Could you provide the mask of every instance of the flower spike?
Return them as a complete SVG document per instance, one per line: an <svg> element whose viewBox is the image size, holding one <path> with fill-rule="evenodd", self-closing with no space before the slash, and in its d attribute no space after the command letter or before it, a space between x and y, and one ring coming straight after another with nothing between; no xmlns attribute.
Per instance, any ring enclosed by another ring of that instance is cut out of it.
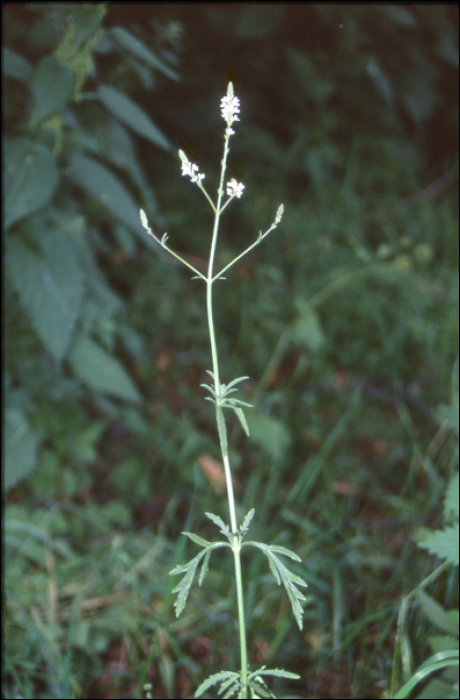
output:
<svg viewBox="0 0 460 700"><path fill-rule="evenodd" d="M182 163L182 175L190 177L192 182L198 182L206 177L205 175L199 172L199 169L197 165L191 163L183 151L179 149L179 155L181 159Z"/></svg>
<svg viewBox="0 0 460 700"><path fill-rule="evenodd" d="M227 95L221 99L221 113L223 118L227 124L227 131L228 135L235 134L234 130L230 128L234 121L239 121L238 115L240 111L240 100L234 95L233 84L229 82L227 93Z"/></svg>

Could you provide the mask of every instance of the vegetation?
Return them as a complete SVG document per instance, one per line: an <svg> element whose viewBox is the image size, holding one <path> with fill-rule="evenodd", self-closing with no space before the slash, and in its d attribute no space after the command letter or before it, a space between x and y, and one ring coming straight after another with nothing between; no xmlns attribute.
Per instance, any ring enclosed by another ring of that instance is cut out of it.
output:
<svg viewBox="0 0 460 700"><path fill-rule="evenodd" d="M174 240L174 249L199 272L205 274L211 220L197 190L180 178L179 149L206 168L207 181L219 183L221 116L216 108L231 79L241 102L245 126L232 146L232 176L246 184L244 197L225 213L218 256L220 270L270 226L279 201L285 205L282 229L228 272L233 283L216 285L216 330L229 377L248 374L241 396L255 407L246 411L250 440L229 411L228 451L234 469L238 523L255 504L250 537L292 550L302 558L294 572L306 581L303 632L298 629L282 586L273 586L264 556L243 557L249 665L287 668L301 679L274 678L270 688L279 697L394 697L427 658L438 676L417 675L417 697L458 697L458 656L458 549L458 377L458 8L446 6L245 5L137 5L134 20L123 4L33 3L4 6L4 329L5 655L2 695L7 698L140 698L148 682L152 698L192 697L203 678L220 668L239 668L238 632L233 625L236 595L230 557L215 551L203 586L192 586L183 615L175 619L172 570L196 554L182 530L215 541L215 525L202 517L207 511L227 520L224 470L216 443L213 413L202 388L210 363L203 289L143 230L138 208L146 210L153 231Z"/></svg>

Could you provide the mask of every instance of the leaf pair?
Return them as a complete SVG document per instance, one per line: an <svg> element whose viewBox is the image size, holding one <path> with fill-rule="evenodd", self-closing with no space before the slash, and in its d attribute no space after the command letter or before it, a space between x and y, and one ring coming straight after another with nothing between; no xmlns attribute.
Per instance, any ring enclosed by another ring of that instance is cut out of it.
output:
<svg viewBox="0 0 460 700"><path fill-rule="evenodd" d="M228 385L220 384L217 392L214 387L206 384L201 384L201 386L209 391L213 397L204 397L216 404L216 408L231 408L236 414L247 436L249 436L249 428L243 411L241 406L252 407L249 403L233 398L227 398L228 394L238 391L235 387L236 384L249 378L250 377L244 376L231 381ZM222 427L223 417L221 412L217 411L217 417L219 432L222 439ZM214 373L207 369L207 371L214 381ZM224 442L226 445L226 438Z"/></svg>
<svg viewBox="0 0 460 700"><path fill-rule="evenodd" d="M224 698L230 698L243 689L243 684L239 672L222 671L214 674L201 684L195 693L195 697L199 697L209 688L214 685L220 684L219 694ZM252 698L274 698L276 697L268 688L262 678L263 675L268 676L274 676L296 680L301 677L296 674L279 669L267 669L264 665L261 668L249 673L246 688L250 689Z"/></svg>
<svg viewBox="0 0 460 700"><path fill-rule="evenodd" d="M300 557L291 550L279 545L269 545L254 541L242 542L256 510L251 509L245 517L237 533L233 534L227 524L217 515L210 513L206 513L207 517L219 527L221 533L227 538L228 542L222 542L212 543L193 533L186 532L182 533L204 549L186 564L176 566L169 575L185 574L179 584L172 591L178 594L175 605L176 617L183 611L199 564L203 560L198 581L200 587L209 568L209 561L213 550L219 547L229 547L252 546L261 550L268 559L271 571L279 585L283 583L289 598L299 629L302 629L303 610L301 604L306 598L298 587L307 587L307 583L300 577L289 570L276 554L280 554L296 561L301 562Z"/></svg>

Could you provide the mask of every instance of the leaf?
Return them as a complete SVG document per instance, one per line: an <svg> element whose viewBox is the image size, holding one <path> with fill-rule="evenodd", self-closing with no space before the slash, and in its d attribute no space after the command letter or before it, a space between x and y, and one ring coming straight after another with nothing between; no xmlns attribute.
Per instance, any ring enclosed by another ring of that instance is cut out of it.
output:
<svg viewBox="0 0 460 700"><path fill-rule="evenodd" d="M250 541L251 542L244 542L242 546L251 545L262 550L268 559L270 568L279 586L282 581L290 600L293 612L299 628L302 629L303 621L302 622L303 612L300 601L307 600L302 592L298 590L297 586L307 587L308 585L302 578L291 572L289 570L274 553L279 551L283 554L289 556L293 559L297 559L298 555L286 548L275 545L267 545L262 543Z"/></svg>
<svg viewBox="0 0 460 700"><path fill-rule="evenodd" d="M107 159L117 167L123 169L129 173L136 186L141 190L148 190L148 185L137 155L132 132L117 119L107 115L104 119L93 121L85 125L86 132L91 135L93 139L87 137L84 142L86 151L94 153L103 160ZM150 210L155 206L154 195L150 191L149 196L149 206Z"/></svg>
<svg viewBox="0 0 460 700"><path fill-rule="evenodd" d="M188 532L182 533L187 536L204 549L185 565L178 565L169 572L169 576L183 573L186 574L173 590L172 593L179 593L175 603L176 616L177 618L184 609L197 568L202 558L204 558L198 582L200 587L208 570L210 557L213 550L222 546L229 547L228 543L222 542L211 543L198 536ZM219 520L225 528L226 527L219 517L211 514L205 514L212 519Z"/></svg>
<svg viewBox="0 0 460 700"><path fill-rule="evenodd" d="M212 399L213 401L216 397L216 393L214 388L209 385L205 384L200 384L200 386L206 389L213 395L214 399ZM207 398L209 398L208 396Z"/></svg>
<svg viewBox="0 0 460 700"><path fill-rule="evenodd" d="M68 174L73 181L101 204L113 215L119 219L139 236L143 242L150 241L150 237L145 235L140 225L139 210L130 193L115 175L98 161L75 152L71 157ZM155 246L154 240L151 246Z"/></svg>
<svg viewBox="0 0 460 700"><path fill-rule="evenodd" d="M32 66L19 54L4 46L2 48L2 70L5 76L14 78L25 81L29 81L33 72Z"/></svg>
<svg viewBox="0 0 460 700"><path fill-rule="evenodd" d="M240 674L236 672L226 671L222 671L212 675L202 683L201 683L195 693L196 698L200 697L206 690L212 686L217 684L222 681L224 682L229 680L238 684L238 688L241 688Z"/></svg>
<svg viewBox="0 0 460 700"><path fill-rule="evenodd" d="M206 512L205 515L213 522L218 526L221 532L225 536L231 541L232 537L230 529L224 522L220 517L212 513Z"/></svg>
<svg viewBox="0 0 460 700"><path fill-rule="evenodd" d="M38 442L38 438L31 429L27 420L23 413L18 409L14 408L10 408L5 411L4 437L5 441L4 446L4 458L3 487L6 492L23 479L27 477L36 465L36 454Z"/></svg>
<svg viewBox="0 0 460 700"><path fill-rule="evenodd" d="M252 672L249 676L249 678L255 677L258 675L262 676L266 676L266 675L285 678L292 679L298 679L301 677L297 674L286 671L282 669L265 669L265 667L262 667L256 671Z"/></svg>
<svg viewBox="0 0 460 700"><path fill-rule="evenodd" d="M74 86L74 76L72 71L66 66L62 64L53 56L47 56L41 60L35 71L32 81L32 90L34 97L34 114L39 120L43 120L55 112L61 110L68 100L72 93Z"/></svg>
<svg viewBox="0 0 460 700"><path fill-rule="evenodd" d="M226 385L227 390L237 384L249 378L248 376L243 376L241 377L240 377L231 381L230 383Z"/></svg>
<svg viewBox="0 0 460 700"><path fill-rule="evenodd" d="M188 537L193 541L200 546L204 548L209 548L207 547L211 546L211 542L210 542L199 536L193 533L188 532L183 530L182 534L186 535Z"/></svg>
<svg viewBox="0 0 460 700"><path fill-rule="evenodd" d="M446 612L442 606L438 603L428 594L424 591L420 589L417 593L417 597L421 606L423 612L430 622L436 626L440 630L450 635L454 635L458 637L459 631L458 619L456 624L449 619Z"/></svg>
<svg viewBox="0 0 460 700"><path fill-rule="evenodd" d="M143 400L137 388L121 364L98 344L89 338L81 335L76 340L69 357L70 364L75 374L93 390L111 395L129 401L139 403Z"/></svg>
<svg viewBox="0 0 460 700"><path fill-rule="evenodd" d="M253 405L238 399L230 398L231 399L226 399L223 405L223 406L227 406L231 407L240 406L253 407ZM234 392L234 389L230 390Z"/></svg>
<svg viewBox="0 0 460 700"><path fill-rule="evenodd" d="M446 560L455 565L459 565L459 523L456 524L443 530L438 530L431 533L426 536L423 541L418 541L418 546L427 549L430 553Z"/></svg>
<svg viewBox="0 0 460 700"><path fill-rule="evenodd" d="M7 266L14 286L36 333L49 353L59 362L67 350L75 323L80 314L84 287L83 282L83 273L77 261L74 250L63 237L48 229L37 230L32 242L37 244L34 250L23 240L17 236L9 238L7 246Z"/></svg>
<svg viewBox="0 0 460 700"><path fill-rule="evenodd" d="M239 529L241 535L243 535L247 531L255 513L255 509L253 507L246 515Z"/></svg>
<svg viewBox="0 0 460 700"><path fill-rule="evenodd" d="M12 140L5 140L5 153L4 225L6 230L13 223L37 210L45 205L51 200L58 182L58 173L54 156L46 147L40 144L33 144L28 138L20 138Z"/></svg>
<svg viewBox="0 0 460 700"><path fill-rule="evenodd" d="M180 76L173 70L163 62L140 41L129 32L121 27L112 27L110 32L117 42L124 48L129 51L134 55L142 59L152 67L164 73L166 76L175 80L179 80Z"/></svg>
<svg viewBox="0 0 460 700"><path fill-rule="evenodd" d="M237 407L233 407L233 409L238 417L243 428L243 429L248 437L250 433L249 429L244 413L242 409Z"/></svg>
<svg viewBox="0 0 460 700"><path fill-rule="evenodd" d="M225 454L227 453L227 436L225 420L223 414L222 408L216 405L216 416L219 434L219 438L221 445L222 452Z"/></svg>
<svg viewBox="0 0 460 700"><path fill-rule="evenodd" d="M270 550L273 552L279 553L292 559L293 560L300 562L301 558L294 552L282 546L278 545L270 545Z"/></svg>
<svg viewBox="0 0 460 700"><path fill-rule="evenodd" d="M406 28L415 26L417 23L416 19L409 9L406 9L400 6L392 5L388 5L381 8L386 16L397 25L401 26Z"/></svg>
<svg viewBox="0 0 460 700"><path fill-rule="evenodd" d="M201 586L204 580L205 576L208 571L209 567L209 562L212 551L210 547L206 552L201 568L200 574L199 575L198 584L201 588Z"/></svg>
<svg viewBox="0 0 460 700"><path fill-rule="evenodd" d="M149 140L156 145L168 151L172 151L172 145L166 137L153 123L145 112L134 102L123 93L115 88L100 84L97 93L101 101L112 114L139 134Z"/></svg>
<svg viewBox="0 0 460 700"><path fill-rule="evenodd" d="M173 575L185 572L185 575L172 591L173 593L177 593L177 598L174 605L175 607L176 617L178 617L184 609L197 568L201 560L206 554L207 550L201 550L194 558L184 565L177 566L169 572L169 575Z"/></svg>

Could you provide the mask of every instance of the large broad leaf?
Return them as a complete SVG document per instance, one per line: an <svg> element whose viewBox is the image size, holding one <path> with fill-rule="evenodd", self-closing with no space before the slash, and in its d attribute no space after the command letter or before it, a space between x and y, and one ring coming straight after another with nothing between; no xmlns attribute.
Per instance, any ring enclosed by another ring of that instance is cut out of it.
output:
<svg viewBox="0 0 460 700"><path fill-rule="evenodd" d="M77 338L69 357L69 361L75 374L92 389L130 401L141 402L141 397L135 385L125 370L119 362L99 345L88 337L82 336Z"/></svg>
<svg viewBox="0 0 460 700"><path fill-rule="evenodd" d="M41 120L60 110L68 100L72 93L74 85L74 76L72 71L68 67L63 65L52 56L49 56L42 59L36 69L32 82L32 89L34 96L34 112L36 117Z"/></svg>
<svg viewBox="0 0 460 700"><path fill-rule="evenodd" d="M4 75L25 81L30 80L33 70L30 64L20 55L4 46L2 49L2 71Z"/></svg>
<svg viewBox="0 0 460 700"><path fill-rule="evenodd" d="M104 206L138 235L145 244L151 247L155 247L155 243L151 237L145 235L140 223L139 214L139 207L134 201L130 194L118 178L99 162L83 155L76 153L71 158L68 174L71 179Z"/></svg>
<svg viewBox="0 0 460 700"><path fill-rule="evenodd" d="M86 131L94 137L94 142L89 141L84 145L87 152L91 151L99 157L109 161L117 167L127 171L135 184L141 190L150 190L147 183L135 149L132 132L116 119L108 116L103 122L95 120L86 126ZM154 196L149 192L149 197Z"/></svg>
<svg viewBox="0 0 460 700"><path fill-rule="evenodd" d="M13 223L39 209L51 200L58 181L58 172L54 157L44 145L34 144L27 138L19 138L9 141L5 141L4 159L5 175L4 204L4 225L6 229Z"/></svg>
<svg viewBox="0 0 460 700"><path fill-rule="evenodd" d="M7 269L14 287L18 293L22 304L30 318L34 330L52 356L60 362L66 351L75 322L79 316L83 291L83 273L78 264L73 249L63 237L46 228L41 228L38 218L31 226L35 225L35 230L29 236L34 247L18 236L10 237L7 242Z"/></svg>
<svg viewBox="0 0 460 700"><path fill-rule="evenodd" d="M175 80L179 80L179 75L162 61L140 41L125 29L121 27L115 27L110 30L110 33L121 46L137 57L140 58L154 68L162 72L167 76Z"/></svg>
<svg viewBox="0 0 460 700"><path fill-rule="evenodd" d="M37 437L30 427L23 413L19 409L13 408L5 410L4 441L4 463L3 484L5 491L9 490L32 471L36 463L36 452L38 441Z"/></svg>
<svg viewBox="0 0 460 700"><path fill-rule="evenodd" d="M145 112L135 103L123 93L112 87L102 85L98 88L97 93L101 101L113 115L119 119L139 134L149 140L156 145L169 151L172 150L172 145L160 130L153 123Z"/></svg>

